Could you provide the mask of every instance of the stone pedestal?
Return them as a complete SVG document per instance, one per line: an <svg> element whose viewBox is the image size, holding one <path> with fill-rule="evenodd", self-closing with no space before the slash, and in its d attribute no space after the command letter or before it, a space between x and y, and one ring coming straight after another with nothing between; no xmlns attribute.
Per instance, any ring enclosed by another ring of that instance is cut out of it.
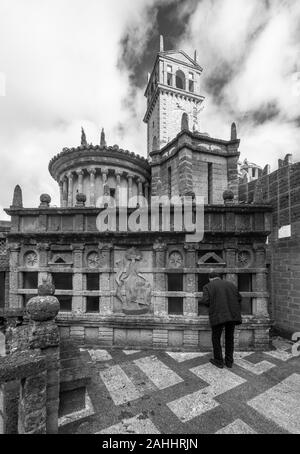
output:
<svg viewBox="0 0 300 454"><path fill-rule="evenodd" d="M59 351L59 332L58 327L54 320L59 311L59 303L57 298L52 295L47 295L47 293L54 293L54 287L51 285L44 284L38 288L39 296L30 299L27 304L26 309L29 316L28 339L29 348L40 352L41 357L45 358L46 366L46 373L45 408L46 433L53 434L58 432L59 387L59 372L60 368ZM43 377L39 377L41 382Z"/></svg>

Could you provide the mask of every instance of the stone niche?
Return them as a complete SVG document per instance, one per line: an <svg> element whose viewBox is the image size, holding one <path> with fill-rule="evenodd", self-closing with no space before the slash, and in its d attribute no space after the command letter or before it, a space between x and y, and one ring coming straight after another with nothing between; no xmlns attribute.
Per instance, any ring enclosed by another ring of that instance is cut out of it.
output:
<svg viewBox="0 0 300 454"><path fill-rule="evenodd" d="M114 298L114 313L123 313L126 315L142 315L152 313L153 309L151 301L153 284L152 265L152 251L143 250L139 250L134 247L126 250L114 250L114 268L116 272L114 277L116 289L116 295Z"/></svg>

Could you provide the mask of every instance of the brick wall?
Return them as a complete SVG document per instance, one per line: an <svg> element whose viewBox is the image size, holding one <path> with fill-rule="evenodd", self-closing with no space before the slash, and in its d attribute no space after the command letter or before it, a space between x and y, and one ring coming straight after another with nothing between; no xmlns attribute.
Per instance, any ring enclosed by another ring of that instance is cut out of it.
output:
<svg viewBox="0 0 300 454"><path fill-rule="evenodd" d="M300 331L300 162L292 164L290 154L283 160L279 160L279 168L270 174L266 165L262 177L249 183L242 181L239 186L239 197L241 201L250 203L260 201L268 201L273 206L272 227L272 233L269 239L269 248L268 252L270 268L269 290L271 294L271 312L275 322L275 327L284 334L290 335L295 332ZM291 237L280 238L280 229L284 226L291 226Z"/></svg>

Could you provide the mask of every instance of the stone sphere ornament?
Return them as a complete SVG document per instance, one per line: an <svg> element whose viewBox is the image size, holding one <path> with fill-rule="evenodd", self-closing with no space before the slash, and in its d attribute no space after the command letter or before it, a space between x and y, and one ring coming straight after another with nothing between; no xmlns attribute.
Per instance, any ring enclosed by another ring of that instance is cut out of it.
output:
<svg viewBox="0 0 300 454"><path fill-rule="evenodd" d="M223 193L223 199L225 204L232 203L234 202L234 194L232 190L225 190Z"/></svg>
<svg viewBox="0 0 300 454"><path fill-rule="evenodd" d="M86 195L82 193L77 193L76 196L76 205L79 206L84 206L86 201Z"/></svg>
<svg viewBox="0 0 300 454"><path fill-rule="evenodd" d="M54 295L55 291L55 287L53 283L51 283L48 279L44 278L42 281L42 284L38 286L38 295L41 296L45 296Z"/></svg>
<svg viewBox="0 0 300 454"><path fill-rule="evenodd" d="M40 322L53 320L57 315L60 309L60 305L58 299L54 296L55 288L53 284L49 282L45 279L43 279L43 283L38 287L38 296L32 298L28 301L26 306L26 310L31 319L31 320Z"/></svg>
<svg viewBox="0 0 300 454"><path fill-rule="evenodd" d="M51 202L51 198L49 194L41 194L40 199L40 207L49 207Z"/></svg>
<svg viewBox="0 0 300 454"><path fill-rule="evenodd" d="M26 306L26 311L31 319L31 320L40 322L53 320L57 315L59 311L60 307L59 301L55 296L49 295L43 296L39 295L39 296L34 297L29 300Z"/></svg>

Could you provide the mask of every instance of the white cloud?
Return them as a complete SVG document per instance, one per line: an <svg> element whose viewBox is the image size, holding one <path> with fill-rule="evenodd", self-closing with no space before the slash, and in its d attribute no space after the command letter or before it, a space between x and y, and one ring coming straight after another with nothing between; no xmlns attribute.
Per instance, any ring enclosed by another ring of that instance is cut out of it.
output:
<svg viewBox="0 0 300 454"><path fill-rule="evenodd" d="M295 161L300 159L299 140L299 129L296 125L296 120L300 118L300 99L295 88L296 80L294 73L300 66L299 42L300 4L298 0L273 0L269 2L260 0L225 0L221 2L214 0L204 0L199 3L186 28L186 33L181 42L181 48L198 49L199 61L204 68L203 76L203 91L207 97L206 106L202 116L202 129L214 135L228 138L230 123L236 120L241 141L242 158L247 157L263 166L269 162L275 170L278 158L283 158L285 154L292 153ZM254 114L263 113L272 104L278 111L273 120L269 117L265 123L255 121ZM212 79L221 80L219 98L210 96L210 92L216 90L207 83Z"/></svg>
<svg viewBox="0 0 300 454"><path fill-rule="evenodd" d="M108 144L118 143L122 147L142 154L146 153L146 133L142 120L145 107L140 90L132 90L129 69L118 67L121 49L120 40L130 30L130 45L134 46L134 52L137 58L141 55L152 27L151 9L157 0L132 0L128 2L116 0L21 0L0 0L0 71L6 75L6 96L0 98L0 148L2 173L0 183L0 208L10 205L14 186L18 183L23 187L24 206L37 206L40 192L49 192L53 198L53 203L58 203L58 188L48 173L48 161L65 146L77 146L80 141L80 126L85 126L88 141L99 144L101 127L105 126ZM123 103L130 96L130 104L137 104L133 110ZM118 132L117 124L123 125L123 134Z"/></svg>

